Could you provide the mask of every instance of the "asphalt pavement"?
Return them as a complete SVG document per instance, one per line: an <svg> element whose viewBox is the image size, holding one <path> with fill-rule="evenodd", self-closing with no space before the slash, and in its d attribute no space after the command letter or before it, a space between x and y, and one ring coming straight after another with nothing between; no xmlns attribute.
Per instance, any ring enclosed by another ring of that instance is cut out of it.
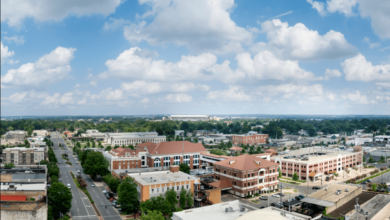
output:
<svg viewBox="0 0 390 220"><path fill-rule="evenodd" d="M102 190L97 187L90 187L93 182L91 178L87 175L82 172L81 171L81 175L87 185L87 189L93 200L95 205L99 211L104 220L121 220L121 218L117 211L103 193ZM76 161L73 155L73 153L67 146L63 138L57 133L54 139L52 135L52 140L55 146L57 145L58 149L61 150L59 153L58 161L60 161L59 158L63 161L62 157L61 157L60 153L67 153L70 162L72 163L73 167L62 162L61 166L62 165L68 169L67 173L69 174L70 180L74 183L74 182L69 173L70 170L76 173L78 169L83 170L80 164L76 164ZM77 213L76 216L81 216L76 218L74 219L84 219L84 215L77 215L80 213ZM64 146L64 152L58 146L58 142ZM86 203L85 205L89 212L90 201L87 197L88 202L88 206ZM85 195L78 190L74 184L75 190L76 188L79 193ZM91 207L94 215L96 216L96 214L92 207ZM64 185L68 183L64 181ZM72 202L72 209L73 207L73 200ZM55 143L54 141L59 141ZM73 190L73 185L71 189ZM72 215L73 217L73 212ZM56 154L57 155L57 151Z"/></svg>

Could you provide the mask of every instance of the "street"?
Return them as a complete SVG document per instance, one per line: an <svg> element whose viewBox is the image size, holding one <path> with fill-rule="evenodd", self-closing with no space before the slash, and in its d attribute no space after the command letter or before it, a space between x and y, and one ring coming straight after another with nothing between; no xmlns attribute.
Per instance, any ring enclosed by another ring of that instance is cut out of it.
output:
<svg viewBox="0 0 390 220"><path fill-rule="evenodd" d="M66 185L70 182L72 189L71 188L73 197L71 213L73 219L89 219L93 220L98 219L94 210L87 196L86 196L78 189L73 180L69 172L71 171L77 174L77 169L83 170L80 164L76 164L76 161L73 156L73 152L68 148L63 138L57 133L52 133L51 139L54 144L53 148L57 157L60 169L62 182ZM88 187L86 187L92 198L103 219L108 220L122 220L118 213L112 205L110 201L106 198L102 192L104 188L94 187L90 187L93 182L91 178L87 174L86 176L82 171L81 175ZM61 155L67 152L69 160L72 163L73 167L65 163ZM58 148L58 143L61 143L64 147L64 152L59 146Z"/></svg>

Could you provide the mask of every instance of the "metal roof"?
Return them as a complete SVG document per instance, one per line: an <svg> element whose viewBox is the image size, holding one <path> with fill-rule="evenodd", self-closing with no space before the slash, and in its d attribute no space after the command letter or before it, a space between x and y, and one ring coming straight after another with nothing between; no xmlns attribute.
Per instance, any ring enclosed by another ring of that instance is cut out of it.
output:
<svg viewBox="0 0 390 220"><path fill-rule="evenodd" d="M306 197L300 201L312 204L315 204L319 206L326 207L332 206L336 203L332 202L330 202L328 201L315 198L310 197Z"/></svg>
<svg viewBox="0 0 390 220"><path fill-rule="evenodd" d="M28 179L46 179L46 174L12 174L12 179L14 180L19 179L17 180Z"/></svg>

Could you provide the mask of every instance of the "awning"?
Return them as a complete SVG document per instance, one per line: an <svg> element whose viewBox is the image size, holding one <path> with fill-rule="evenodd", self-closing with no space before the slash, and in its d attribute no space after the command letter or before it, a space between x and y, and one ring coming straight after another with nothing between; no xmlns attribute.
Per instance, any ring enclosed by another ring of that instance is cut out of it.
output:
<svg viewBox="0 0 390 220"><path fill-rule="evenodd" d="M305 202L310 204L314 204L319 206L326 207L332 206L336 203L328 201L315 198L310 197L306 197L300 201Z"/></svg>
<svg viewBox="0 0 390 220"><path fill-rule="evenodd" d="M224 189L228 188L232 188L232 183L228 180L220 180L222 181L218 181L210 183L208 185L213 187L216 188L220 188Z"/></svg>
<svg viewBox="0 0 390 220"><path fill-rule="evenodd" d="M259 186L258 189L260 190L264 188L264 186Z"/></svg>
<svg viewBox="0 0 390 220"><path fill-rule="evenodd" d="M311 172L310 174L309 172L309 177L314 177L320 176L324 175L320 172Z"/></svg>

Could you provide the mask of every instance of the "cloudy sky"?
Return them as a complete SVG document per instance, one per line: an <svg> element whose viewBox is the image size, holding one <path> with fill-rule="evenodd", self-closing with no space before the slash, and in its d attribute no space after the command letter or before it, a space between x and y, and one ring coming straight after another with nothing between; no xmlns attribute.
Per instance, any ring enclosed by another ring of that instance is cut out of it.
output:
<svg viewBox="0 0 390 220"><path fill-rule="evenodd" d="M381 114L390 115L390 2L386 0L277 0L273 1L227 0L83 0L54 1L50 0L1 0L1 116L28 115L86 115L117 114L133 115L144 114Z"/></svg>

